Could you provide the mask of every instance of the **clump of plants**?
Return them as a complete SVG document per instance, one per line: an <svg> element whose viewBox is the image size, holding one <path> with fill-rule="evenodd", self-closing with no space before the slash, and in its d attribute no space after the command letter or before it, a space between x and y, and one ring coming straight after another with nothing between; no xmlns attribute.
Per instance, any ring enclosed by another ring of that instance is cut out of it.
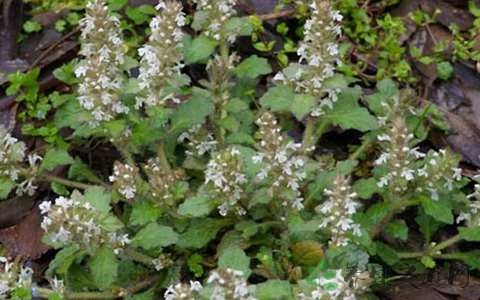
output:
<svg viewBox="0 0 480 300"><path fill-rule="evenodd" d="M104 0L89 1L81 25L81 58L57 70L55 75L72 86L72 93L43 95L46 120L25 116L24 132L43 138L45 147L32 151L5 129L0 130L1 197L36 193L41 185L50 184L52 197L39 203L45 244L56 250L42 281L35 282L32 271L16 258L0 258L0 297L16 299L115 299L374 299L379 277L367 272L382 265L398 272L405 263L415 264L417 272L459 260L479 269L478 250L462 251L452 247L463 241L480 241L478 217L479 185L472 194L459 166L460 157L448 149L427 148L428 129L439 121L432 108L413 105L414 91L400 88L390 79L381 80L374 94L365 95L355 79L337 71L342 64L338 41L344 19L332 2L317 0L310 1L302 40L297 51L299 60L274 73L268 60L257 55L241 56L235 50L239 37L252 35L251 18L237 15L234 1L193 0L195 12L189 19L179 1L161 0L156 7L156 15L150 20L148 40L134 52L125 47L119 16L111 11ZM35 89L27 75L16 74L11 90L31 113L37 106ZM329 155L322 151L328 133L341 136L348 130L361 138L345 147L345 155ZM108 148L110 153L90 165L76 148L95 150L95 144ZM341 274L353 262L367 280L354 285ZM436 233L457 224L446 238ZM205 72L200 80L191 69L200 67ZM414 246L406 242L412 235L422 241ZM264 93L257 89L265 78L269 79ZM393 274L383 279L390 283L399 276ZM316 279L314 270L325 272Z"/></svg>

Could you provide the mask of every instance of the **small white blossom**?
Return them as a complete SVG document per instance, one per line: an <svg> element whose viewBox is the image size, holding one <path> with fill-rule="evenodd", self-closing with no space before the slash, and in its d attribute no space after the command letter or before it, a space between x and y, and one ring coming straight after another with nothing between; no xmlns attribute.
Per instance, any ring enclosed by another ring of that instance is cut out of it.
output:
<svg viewBox="0 0 480 300"><path fill-rule="evenodd" d="M105 0L90 0L87 5L86 14L84 18L79 22L82 30L81 37L81 46L80 54L85 58L75 67L75 75L80 81L78 89L78 99L82 107L91 113L93 119L89 123L92 127L96 127L102 122L114 119L117 114L128 113L129 109L120 101L120 90L123 77L121 68L124 61L124 54L125 50L121 36L120 21L115 17L110 15Z"/></svg>
<svg viewBox="0 0 480 300"><path fill-rule="evenodd" d="M252 294L249 289L248 284L244 276L243 272L228 268L226 269L212 270L207 280L207 284L213 287L213 291L210 300L223 300L227 299L238 300L254 300L256 299Z"/></svg>
<svg viewBox="0 0 480 300"><path fill-rule="evenodd" d="M247 182L246 175L242 173L239 152L233 147L212 155L212 158L207 165L207 169L205 171L205 184L210 192L214 195L215 199L219 200L223 203L218 207L220 215L226 216L231 209L234 209L238 215L244 215L246 212L240 203L240 201L244 195L244 186Z"/></svg>
<svg viewBox="0 0 480 300"><path fill-rule="evenodd" d="M174 285L169 286L164 294L164 300L186 300L197 299L199 293L203 288L200 282L191 280L189 284L182 283L178 283Z"/></svg>
<svg viewBox="0 0 480 300"><path fill-rule="evenodd" d="M337 176L334 181L331 189L325 189L324 193L329 197L324 203L318 205L315 209L315 211L323 216L323 220L319 227L329 229L332 235L332 244L339 246L344 246L350 241L346 235L349 231L358 236L361 235L359 225L355 223L352 217L361 205L355 200L357 194L353 192L348 179L344 176Z"/></svg>
<svg viewBox="0 0 480 300"><path fill-rule="evenodd" d="M252 157L252 162L256 164L261 164L262 167L256 175L257 180L263 185L270 185L271 193L282 199L283 206L289 206L297 210L303 210L303 198L300 191L301 183L305 179L306 175L303 169L305 162L304 158L296 154L301 147L301 144L288 142L281 133L275 117L270 113L266 111L256 122L259 127L259 135L261 139L257 147L259 152Z"/></svg>
<svg viewBox="0 0 480 300"><path fill-rule="evenodd" d="M150 23L151 34L147 43L138 50L138 52L141 58L139 72L140 88L145 91L141 96L137 97L136 107L139 108L144 103L149 106L163 106L168 99L178 103L178 100L171 91L178 91L180 87L178 83L178 79L181 74L183 56L181 51L183 35L182 27L185 25L185 15L182 11L182 6L180 2L171 0L161 0L157 8L161 11L158 15L154 17Z"/></svg>
<svg viewBox="0 0 480 300"><path fill-rule="evenodd" d="M56 245L68 245L73 243L77 244L87 251L91 251L103 245L107 245L113 249L115 253L119 253L126 245L130 243L130 240L126 234L119 234L110 230L107 223L106 228L101 222L105 217L105 212L101 212L91 205L85 197L75 190L70 198L58 197L53 205L46 201L40 204L42 212L46 213L41 223L41 227L45 232L49 240Z"/></svg>
<svg viewBox="0 0 480 300"><path fill-rule="evenodd" d="M117 190L126 200L131 201L135 198L136 192L137 191L136 186L136 180L138 176L138 170L135 166L131 166L127 164L123 164L117 161L114 163L113 174L109 177L109 181L113 183L113 188Z"/></svg>
<svg viewBox="0 0 480 300"><path fill-rule="evenodd" d="M232 33L227 33L225 26L226 22L233 16L236 14L235 8L236 0L193 0L193 2L197 4L196 11L205 14L205 19L209 21L205 23L204 30L204 34L209 37L215 40L220 41L224 40L229 43L233 43L236 39L236 35Z"/></svg>

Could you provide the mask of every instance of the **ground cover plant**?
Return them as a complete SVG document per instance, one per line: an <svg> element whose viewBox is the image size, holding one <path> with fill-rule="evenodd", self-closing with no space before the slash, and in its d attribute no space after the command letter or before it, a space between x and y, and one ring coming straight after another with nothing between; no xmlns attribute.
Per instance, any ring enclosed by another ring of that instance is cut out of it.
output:
<svg viewBox="0 0 480 300"><path fill-rule="evenodd" d="M478 8L472 0L466 10L473 20L467 31L450 24L452 47L437 41L430 53L413 42L405 45L407 24L431 33L441 11L412 10L405 19L384 12L403 1L273 1L274 11L266 14L247 11L253 2L229 0L162 1L138 5L119 0L78 1L24 1L32 17L24 22L15 42L21 44L51 27L61 38L27 66L5 71L1 80L9 105L0 129L0 219L3 229L0 233L0 299L388 299L397 299L388 292L405 282L415 298L417 277L426 285L439 284L443 271L448 285L466 288L478 273L480 262L476 242L480 241L480 181L475 162L453 145L439 140L453 132L452 113L429 97L428 89L435 83L444 84L454 77L459 59L475 66L478 59L476 36ZM74 55L50 65L43 61L64 41ZM44 26L35 15L57 12L55 20ZM57 84L52 88L41 75L50 72ZM425 80L420 73L426 68L434 74ZM8 12L12 1L0 2Z"/></svg>

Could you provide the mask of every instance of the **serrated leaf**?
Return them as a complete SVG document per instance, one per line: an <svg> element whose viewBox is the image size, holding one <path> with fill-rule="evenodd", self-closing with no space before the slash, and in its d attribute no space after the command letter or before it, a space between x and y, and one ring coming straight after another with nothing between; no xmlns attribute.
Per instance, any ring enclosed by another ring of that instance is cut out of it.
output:
<svg viewBox="0 0 480 300"><path fill-rule="evenodd" d="M99 289L104 290L110 287L117 278L118 266L118 262L117 258L112 249L106 247L102 247L97 250L95 254L92 258L89 263L89 267L91 272L93 281Z"/></svg>
<svg viewBox="0 0 480 300"><path fill-rule="evenodd" d="M408 227L405 222L406 221L400 220L394 220L386 225L385 230L385 231L388 235L400 240L405 241L407 240L408 236Z"/></svg>
<svg viewBox="0 0 480 300"><path fill-rule="evenodd" d="M222 253L219 258L218 265L221 268L230 268L235 270L242 271L245 278L248 278L252 272L250 268L250 258L245 253L242 249L237 246L232 246L225 249Z"/></svg>
<svg viewBox="0 0 480 300"><path fill-rule="evenodd" d="M160 217L161 213L160 209L153 204L152 202L148 201L136 201L132 206L132 211L129 220L129 224L135 226L140 225L144 225L149 223L154 222Z"/></svg>
<svg viewBox="0 0 480 300"><path fill-rule="evenodd" d="M338 97L337 101L334 105L332 110L328 111L325 116L327 118L333 123L345 129L355 129L363 132L376 129L378 128L377 119L369 113L367 109L359 105L358 100L361 94L361 89L357 87L358 88L351 88L343 90Z"/></svg>
<svg viewBox="0 0 480 300"><path fill-rule="evenodd" d="M15 186L15 183L10 180L11 179L5 178L1 178L0 181L0 199L4 199L7 198L11 191Z"/></svg>
<svg viewBox="0 0 480 300"><path fill-rule="evenodd" d="M203 98L199 95L181 104L174 113L172 117L172 130L184 130L189 129L195 125L201 124L205 119L208 115L212 113L214 108L212 103L210 99Z"/></svg>
<svg viewBox="0 0 480 300"><path fill-rule="evenodd" d="M297 120L301 121L308 113L310 113L315 104L316 100L316 98L310 95L302 94L296 94L291 105L291 111L297 119Z"/></svg>
<svg viewBox="0 0 480 300"><path fill-rule="evenodd" d="M424 210L420 207L417 216L415 220L419 226L420 231L423 235L427 243L429 243L433 234L437 231L441 224L441 223L437 221L432 217L426 214Z"/></svg>
<svg viewBox="0 0 480 300"><path fill-rule="evenodd" d="M208 215L215 207L212 200L208 197L204 196L196 196L194 197L186 198L185 202L180 205L178 209L178 212L180 215L192 217L200 217Z"/></svg>
<svg viewBox="0 0 480 300"><path fill-rule="evenodd" d="M84 163L82 161L79 157L76 157L73 164L70 167L68 173L68 178L70 179L74 179L79 181L83 181L98 182L102 180Z"/></svg>
<svg viewBox="0 0 480 300"><path fill-rule="evenodd" d="M187 35L184 39L182 48L184 53L185 61L186 64L192 64L206 61L210 56L214 53L217 46L217 42L203 35L201 35L193 39Z"/></svg>
<svg viewBox="0 0 480 300"><path fill-rule="evenodd" d="M51 171L57 167L59 166L72 164L74 163L74 159L69 155L67 151L60 149L53 148L53 149L48 150L43 159L40 169L42 170Z"/></svg>
<svg viewBox="0 0 480 300"><path fill-rule="evenodd" d="M75 260L80 253L80 249L78 245L74 244L66 247L57 252L54 259L50 261L49 266L46 272L47 277L54 277L55 274L65 275L68 271L68 270Z"/></svg>
<svg viewBox="0 0 480 300"><path fill-rule="evenodd" d="M218 232L226 223L224 220L220 220L209 218L202 219L193 219L186 231L181 235L177 243L178 246L185 248L201 248L208 244L211 240L215 238Z"/></svg>
<svg viewBox="0 0 480 300"><path fill-rule="evenodd" d="M378 242L377 244L376 242L377 253L383 261L384 261L391 266L395 264L399 261L399 258L394 249L390 247L385 244Z"/></svg>
<svg viewBox="0 0 480 300"><path fill-rule="evenodd" d="M147 250L153 249L161 247L165 247L176 243L178 239L178 235L171 227L160 225L156 223L150 223L144 228L138 232L132 240L132 245L143 248Z"/></svg>
<svg viewBox="0 0 480 300"><path fill-rule="evenodd" d="M106 191L105 188L98 186L94 186L85 190L84 196L87 201L94 207L99 211L105 214L106 214L110 211L111 193Z"/></svg>
<svg viewBox="0 0 480 300"><path fill-rule="evenodd" d="M373 195L375 193L379 190L376 179L372 177L373 178L364 178L357 180L353 186L353 188L360 198L365 199L370 199Z"/></svg>
<svg viewBox="0 0 480 300"><path fill-rule="evenodd" d="M262 75L266 75L272 72L271 67L267 59L258 57L257 55L253 55L242 61L235 69L234 72L238 77L256 78Z"/></svg>
<svg viewBox="0 0 480 300"><path fill-rule="evenodd" d="M270 109L275 112L286 112L290 111L290 109L292 102L295 97L295 94L292 88L288 86L277 86L272 88L271 88L260 98L260 102L263 107Z"/></svg>
<svg viewBox="0 0 480 300"><path fill-rule="evenodd" d="M460 227L458 228L459 234L461 238L467 241L477 242L480 241L480 226L475 226L477 227Z"/></svg>
<svg viewBox="0 0 480 300"><path fill-rule="evenodd" d="M256 295L259 300L287 299L293 299L292 290L292 286L288 281L278 280L269 280L256 286Z"/></svg>
<svg viewBox="0 0 480 300"><path fill-rule="evenodd" d="M430 215L430 216L439 221L448 224L453 224L454 218L450 204L448 202L440 201L436 201L426 197L422 197L422 206L424 209L426 214Z"/></svg>

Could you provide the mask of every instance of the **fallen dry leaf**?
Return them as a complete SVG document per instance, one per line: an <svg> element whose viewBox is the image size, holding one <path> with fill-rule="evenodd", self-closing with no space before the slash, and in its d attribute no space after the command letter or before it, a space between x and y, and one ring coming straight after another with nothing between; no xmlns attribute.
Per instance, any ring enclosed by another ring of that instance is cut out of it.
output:
<svg viewBox="0 0 480 300"><path fill-rule="evenodd" d="M22 258L33 259L37 259L50 248L42 243L41 240L44 232L40 227L41 218L39 210L36 206L30 211L28 215L17 224L11 227L1 230L0 231L0 242L6 249L9 256L14 257L21 256Z"/></svg>

